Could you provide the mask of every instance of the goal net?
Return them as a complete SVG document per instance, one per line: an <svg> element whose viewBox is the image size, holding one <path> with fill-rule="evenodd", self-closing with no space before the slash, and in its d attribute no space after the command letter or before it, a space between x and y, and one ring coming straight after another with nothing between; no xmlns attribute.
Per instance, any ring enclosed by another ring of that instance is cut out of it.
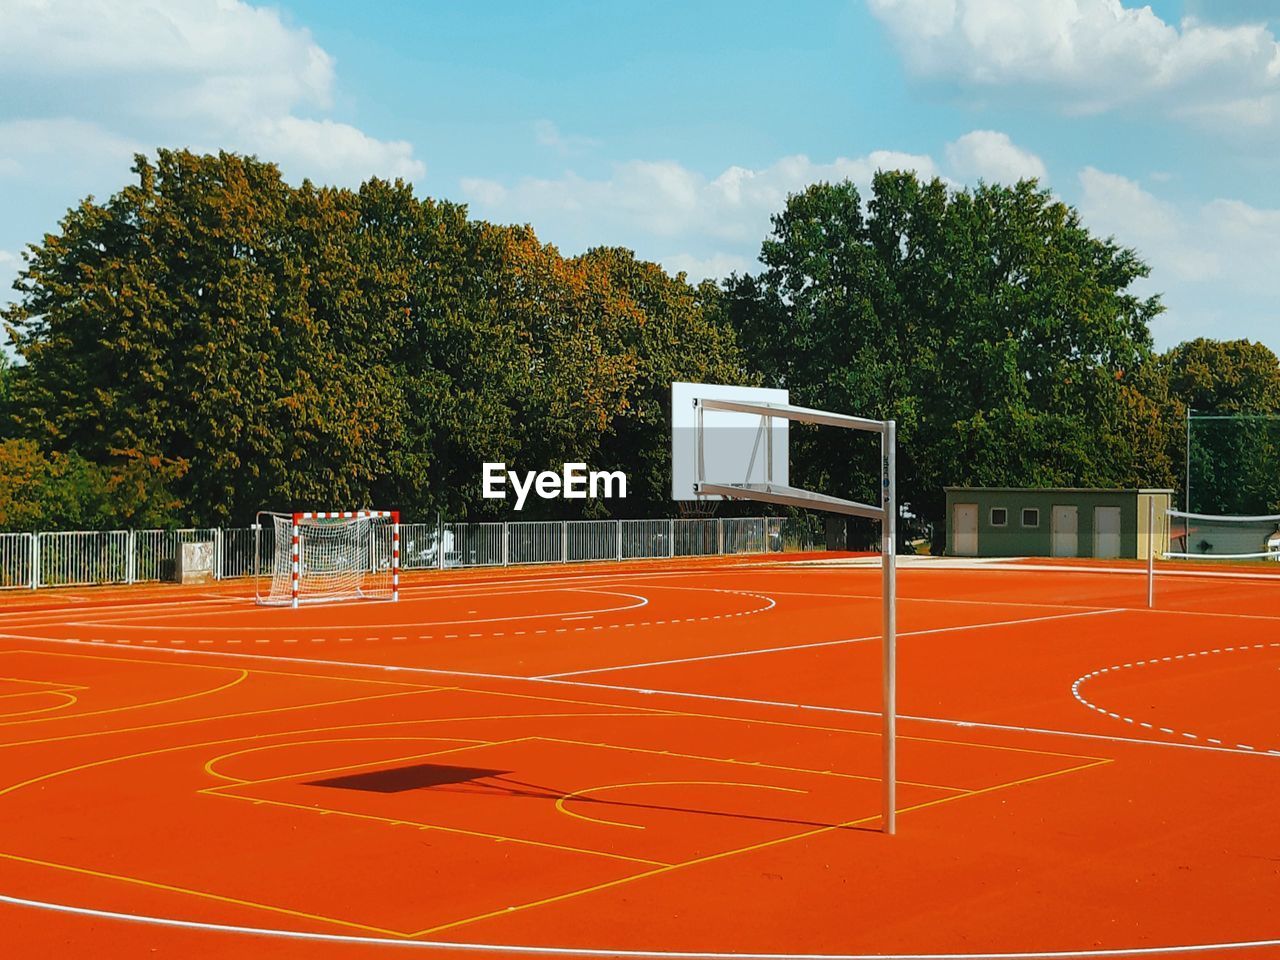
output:
<svg viewBox="0 0 1280 960"><path fill-rule="evenodd" d="M260 577L254 585L258 604L298 606L302 604L364 599L398 600L399 568L399 514L393 511L348 511L342 512L258 513L257 535L262 538L270 529L272 542L258 552L258 557L269 558L270 582L264 593Z"/></svg>

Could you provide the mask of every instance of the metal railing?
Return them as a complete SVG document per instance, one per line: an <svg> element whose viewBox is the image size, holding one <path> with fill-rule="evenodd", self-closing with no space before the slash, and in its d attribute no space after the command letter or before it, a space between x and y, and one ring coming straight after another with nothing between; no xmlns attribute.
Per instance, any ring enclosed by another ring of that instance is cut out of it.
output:
<svg viewBox="0 0 1280 960"><path fill-rule="evenodd" d="M401 525L401 566L404 570L613 561L776 552L784 550L783 518L719 518L715 519L610 520L457 523L405 523ZM261 530L252 527L22 533L0 533L0 589L133 583L173 579L182 543L209 542L214 543L214 577L219 580L254 576L257 571L270 572L274 556L274 529L264 526ZM390 541L374 550L371 562L384 562Z"/></svg>

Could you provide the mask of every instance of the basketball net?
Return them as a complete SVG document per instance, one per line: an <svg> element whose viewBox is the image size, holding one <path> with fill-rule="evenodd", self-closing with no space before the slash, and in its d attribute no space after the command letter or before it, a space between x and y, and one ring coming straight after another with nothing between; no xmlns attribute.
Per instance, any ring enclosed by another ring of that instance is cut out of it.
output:
<svg viewBox="0 0 1280 960"><path fill-rule="evenodd" d="M682 519L695 519L708 518L715 515L719 501L708 499L700 499L696 500L681 500L675 501L680 515Z"/></svg>

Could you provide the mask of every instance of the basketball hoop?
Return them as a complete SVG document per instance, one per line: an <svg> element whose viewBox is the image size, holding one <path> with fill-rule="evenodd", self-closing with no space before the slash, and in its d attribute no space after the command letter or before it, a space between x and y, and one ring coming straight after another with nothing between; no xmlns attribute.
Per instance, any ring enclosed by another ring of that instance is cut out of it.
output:
<svg viewBox="0 0 1280 960"><path fill-rule="evenodd" d="M716 513L719 500L704 499L675 501L681 519L703 519L713 517Z"/></svg>

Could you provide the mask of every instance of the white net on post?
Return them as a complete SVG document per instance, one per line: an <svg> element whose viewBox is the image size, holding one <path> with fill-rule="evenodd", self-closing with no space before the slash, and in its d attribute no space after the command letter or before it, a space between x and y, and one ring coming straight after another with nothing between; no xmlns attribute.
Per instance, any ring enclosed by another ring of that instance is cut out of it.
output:
<svg viewBox="0 0 1280 960"><path fill-rule="evenodd" d="M1172 559L1237 560L1263 560L1280 561L1280 515L1242 516L1197 514L1170 510L1169 515L1169 550L1162 556Z"/></svg>
<svg viewBox="0 0 1280 960"><path fill-rule="evenodd" d="M267 593L257 590L257 601L264 604L297 606L301 604L363 599L398 599L399 550L398 537L398 515L390 511L348 511L289 514L259 514L270 518L274 534L270 584Z"/></svg>

